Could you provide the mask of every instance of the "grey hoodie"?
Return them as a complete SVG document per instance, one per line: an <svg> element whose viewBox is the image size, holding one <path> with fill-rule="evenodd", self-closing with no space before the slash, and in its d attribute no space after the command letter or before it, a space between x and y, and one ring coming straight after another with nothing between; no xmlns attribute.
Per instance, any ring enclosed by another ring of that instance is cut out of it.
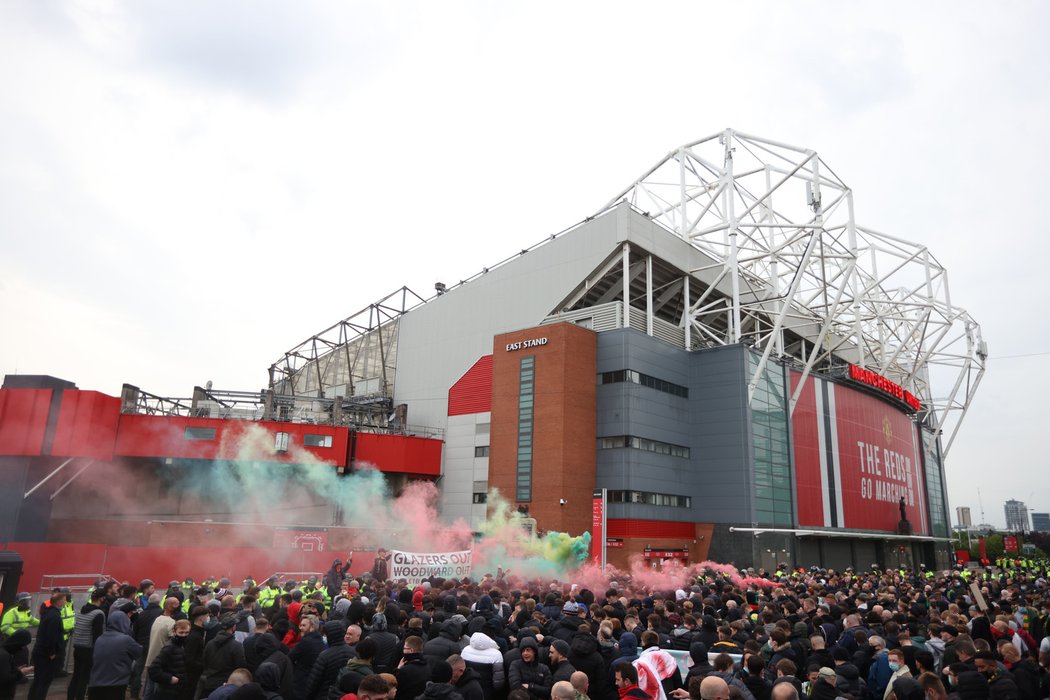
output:
<svg viewBox="0 0 1050 700"><path fill-rule="evenodd" d="M92 666L88 687L107 687L127 685L130 679L133 664L144 648L132 638L132 627L128 614L114 609L108 616L106 630L95 642Z"/></svg>

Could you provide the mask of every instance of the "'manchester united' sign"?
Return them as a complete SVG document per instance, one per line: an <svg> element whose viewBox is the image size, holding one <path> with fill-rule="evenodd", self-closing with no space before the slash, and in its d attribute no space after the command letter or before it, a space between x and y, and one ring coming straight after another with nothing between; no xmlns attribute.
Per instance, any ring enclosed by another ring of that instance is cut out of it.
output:
<svg viewBox="0 0 1050 700"><path fill-rule="evenodd" d="M919 399L899 385L877 373L852 364L849 367L849 378L885 393L903 402L915 411L921 410L921 403Z"/></svg>

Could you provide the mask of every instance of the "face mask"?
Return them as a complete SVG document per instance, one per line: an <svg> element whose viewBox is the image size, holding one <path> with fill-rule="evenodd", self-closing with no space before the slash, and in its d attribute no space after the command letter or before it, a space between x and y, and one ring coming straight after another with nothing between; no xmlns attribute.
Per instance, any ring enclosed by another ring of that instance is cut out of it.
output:
<svg viewBox="0 0 1050 700"><path fill-rule="evenodd" d="M901 665L897 662L890 661L888 665L891 670L895 672L899 670Z"/></svg>
<svg viewBox="0 0 1050 700"><path fill-rule="evenodd" d="M186 637L176 635L171 637L171 642L177 646L181 646L185 644Z"/></svg>

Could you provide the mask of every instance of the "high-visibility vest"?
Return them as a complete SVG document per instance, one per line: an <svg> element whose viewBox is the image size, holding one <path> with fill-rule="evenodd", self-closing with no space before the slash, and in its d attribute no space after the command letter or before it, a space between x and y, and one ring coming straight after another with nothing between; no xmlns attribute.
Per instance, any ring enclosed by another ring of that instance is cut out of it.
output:
<svg viewBox="0 0 1050 700"><path fill-rule="evenodd" d="M276 599L281 593L281 589L267 586L260 590L258 601L260 608L265 609L271 607Z"/></svg>
<svg viewBox="0 0 1050 700"><path fill-rule="evenodd" d="M24 611L16 607L5 613L0 624L0 633L9 636L13 634L14 632L32 627L38 626L40 622L29 610Z"/></svg>
<svg viewBox="0 0 1050 700"><path fill-rule="evenodd" d="M75 610L72 602L68 602L60 611L64 632L64 639L68 640L72 632L75 625Z"/></svg>
<svg viewBox="0 0 1050 700"><path fill-rule="evenodd" d="M330 596L328 596L326 588L318 586L311 588L306 580L300 583L304 598L308 597L315 592L321 592L323 601L327 604L330 600Z"/></svg>

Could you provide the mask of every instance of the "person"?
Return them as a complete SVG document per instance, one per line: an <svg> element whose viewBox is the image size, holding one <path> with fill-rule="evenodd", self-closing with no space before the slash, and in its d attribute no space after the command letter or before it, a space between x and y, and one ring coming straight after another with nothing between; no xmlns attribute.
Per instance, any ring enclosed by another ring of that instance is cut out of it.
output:
<svg viewBox="0 0 1050 700"><path fill-rule="evenodd" d="M989 691L989 700L1020 700L1020 694L1019 689L1014 679L1009 672L1000 668L993 653L989 651L978 651L974 658L977 670L987 680Z"/></svg>
<svg viewBox="0 0 1050 700"><path fill-rule="evenodd" d="M775 683L771 692L771 700L799 700L799 694L797 688L793 683ZM719 700L724 700L720 698Z"/></svg>
<svg viewBox="0 0 1050 700"><path fill-rule="evenodd" d="M552 687L550 696L551 700L575 700L576 696L576 692L570 681L565 680L561 680L554 683Z"/></svg>
<svg viewBox="0 0 1050 700"><path fill-rule="evenodd" d="M169 597L163 601L160 614L156 616L149 628L149 645L145 655L145 668L149 667L160 651L170 640L172 630L175 624L175 615L179 611L180 605L177 598ZM147 674L143 692L143 700L151 700L153 685ZM132 687L132 692L137 694L138 690Z"/></svg>
<svg viewBox="0 0 1050 700"><path fill-rule="evenodd" d="M562 681L568 682L576 669L569 661L570 646L567 642L561 639L556 639L551 643L548 655L552 676L552 681L555 685Z"/></svg>
<svg viewBox="0 0 1050 700"><path fill-rule="evenodd" d="M904 652L900 649L894 649L887 652L888 668L892 672L883 694L883 700L888 700L893 690L893 685L896 680L900 678L912 678L911 674L905 662L905 657ZM901 698L896 699L901 700Z"/></svg>
<svg viewBox="0 0 1050 700"><path fill-rule="evenodd" d="M526 638L519 647L521 656L520 658L512 662L507 674L508 686L512 691L519 688L526 690L531 698L548 699L551 685L551 674L549 669L546 665L539 663L538 654L538 646L534 638Z"/></svg>
<svg viewBox="0 0 1050 700"><path fill-rule="evenodd" d="M298 632L300 636L297 642L288 654L293 666L293 675L294 693L297 700L305 700L306 686L315 663L320 654L324 649L325 640L320 631L318 618L313 615L307 615L298 621Z"/></svg>
<svg viewBox="0 0 1050 700"><path fill-rule="evenodd" d="M1038 700L1047 696L1041 690L1045 673L1038 663L1029 656L1022 657L1021 653L1013 643L1007 641L1000 644L1000 653L1004 663L1017 686L1020 700Z"/></svg>
<svg viewBox="0 0 1050 700"><path fill-rule="evenodd" d="M477 632L470 636L469 644L459 652L469 668L473 668L480 674L482 687L486 689L486 693L493 691L500 691L506 683L506 676L503 656L500 652L497 644L492 638L482 632ZM486 699L492 696L487 694Z"/></svg>
<svg viewBox="0 0 1050 700"><path fill-rule="evenodd" d="M425 642L422 652L423 655L431 665L436 661L444 659L454 654L460 654L466 645L462 638L462 625L456 620L448 619L441 623L437 636L432 638Z"/></svg>
<svg viewBox="0 0 1050 700"><path fill-rule="evenodd" d="M924 693L926 700L947 700L948 695L944 686L940 679L937 677L936 673L928 671L923 673L919 676L918 681Z"/></svg>
<svg viewBox="0 0 1050 700"><path fill-rule="evenodd" d="M390 685L383 677L378 674L374 674L362 679L357 694L357 700L392 700L390 695L391 689Z"/></svg>
<svg viewBox="0 0 1050 700"><path fill-rule="evenodd" d="M589 700L589 679L587 675L581 671L576 671L572 676L570 681L576 693L575 700Z"/></svg>
<svg viewBox="0 0 1050 700"><path fill-rule="evenodd" d="M142 647L133 638L129 613L115 605L108 616L106 629L95 643L91 671L88 684L88 700L123 700L131 677L132 668L142 651Z"/></svg>
<svg viewBox="0 0 1050 700"><path fill-rule="evenodd" d="M28 700L45 700L50 685L60 670L61 657L65 642L65 636L60 609L66 605L66 594L57 591L49 599L50 605L42 607L38 631L32 653L32 663L34 670L34 677L28 692Z"/></svg>
<svg viewBox="0 0 1050 700"><path fill-rule="evenodd" d="M450 664L446 661L437 661L432 670L431 681L427 684L423 694L417 696L416 700L464 700L462 696L451 684L453 673ZM549 700L548 696L544 696L542 700Z"/></svg>
<svg viewBox="0 0 1050 700"><path fill-rule="evenodd" d="M31 643L31 633L25 629L19 629L5 639L0 647L0 700L13 700L17 684L23 679L25 675L33 670L31 666L19 663L18 659L27 646Z"/></svg>
<svg viewBox="0 0 1050 700"><path fill-rule="evenodd" d="M203 655L206 644L206 635L204 624L210 617L207 608L201 604L190 609L188 614L191 625L189 634L184 644L186 686L183 690L195 696L199 687L200 679L203 673Z"/></svg>
<svg viewBox="0 0 1050 700"><path fill-rule="evenodd" d="M340 670L336 683L337 689L342 692L337 697L349 693L356 693L363 678L375 674L372 662L377 650L377 645L370 637L366 637L356 645L356 657L350 659L346 666ZM334 694L330 694L331 699Z"/></svg>
<svg viewBox="0 0 1050 700"><path fill-rule="evenodd" d="M452 654L447 660L453 671L452 684L465 700L484 700L485 694L480 681L481 677L477 670L469 667L463 658L458 654Z"/></svg>
<svg viewBox="0 0 1050 700"><path fill-rule="evenodd" d="M8 637L17 631L39 626L40 620L34 616L31 610L32 596L26 592L19 592L16 596L16 606L6 611L0 619L0 635Z"/></svg>
<svg viewBox="0 0 1050 700"><path fill-rule="evenodd" d="M327 648L319 654L312 668L304 690L304 700L325 700L328 696L330 689L337 680L339 671L354 655L353 649L347 644L348 631L342 622L329 620L324 627L327 644Z"/></svg>
<svg viewBox="0 0 1050 700"><path fill-rule="evenodd" d="M101 607L105 596L101 589L95 588L88 595L88 600L77 614L74 623L74 628L72 637L74 669L67 688L67 700L85 700L91 669L95 642L104 633L106 626L106 616Z"/></svg>
<svg viewBox="0 0 1050 700"><path fill-rule="evenodd" d="M214 639L207 643L204 650L203 661L203 674L201 678L202 695L206 695L219 688L234 670L245 667L246 663L242 644L235 639L234 634L237 622L236 614L227 613L220 618L219 623L220 630Z"/></svg>
<svg viewBox="0 0 1050 700"><path fill-rule="evenodd" d="M404 697L415 698L424 693L432 672L430 665L422 655L423 641L421 637L415 636L409 636L404 640L401 659L396 674L398 692ZM455 672L453 668L453 676L455 679ZM454 680L449 682L454 684Z"/></svg>
<svg viewBox="0 0 1050 700"><path fill-rule="evenodd" d="M168 643L162 648L146 671L153 684L153 700L182 700L188 696L185 690L188 685L186 674L185 644L192 626L188 620L180 620L175 623ZM192 699L192 690L188 695Z"/></svg>
<svg viewBox="0 0 1050 700"><path fill-rule="evenodd" d="M638 686L638 675L634 666L629 662L619 660L613 668L615 688L616 687L620 700L653 700L651 695L647 693ZM728 691L724 700L729 700Z"/></svg>
<svg viewBox="0 0 1050 700"><path fill-rule="evenodd" d="M389 620L385 613L378 612L373 615L371 631L368 636L374 640L377 646L374 664L376 672L387 672L392 673L396 671L401 654L401 645L398 635L388 631Z"/></svg>
<svg viewBox="0 0 1050 700"><path fill-rule="evenodd" d="M371 577L373 582L379 584L383 583L387 580L389 573L388 562L390 556L385 548L379 548L376 555L371 572Z"/></svg>
<svg viewBox="0 0 1050 700"><path fill-rule="evenodd" d="M163 600L160 593L154 592L147 597L145 604L132 621L133 636L138 643L146 650L137 661L133 670L129 686L132 700L137 700L141 687L146 665L146 658L149 652L150 638L153 623L164 612L161 604ZM146 579L143 583L150 580Z"/></svg>
<svg viewBox="0 0 1050 700"><path fill-rule="evenodd" d="M701 700L729 700L730 696L730 688L723 679L716 676L708 676L700 680L699 685L699 696Z"/></svg>
<svg viewBox="0 0 1050 700"><path fill-rule="evenodd" d="M232 696L239 690L249 685L259 686L254 683L254 676L247 668L236 668L228 677L224 684L207 696L207 700L231 700ZM262 695L261 688L259 689L260 700Z"/></svg>
<svg viewBox="0 0 1050 700"><path fill-rule="evenodd" d="M258 683L264 694L265 700L283 700L280 690L281 686L281 670L277 665L271 662L265 662L260 665L256 674L254 674L254 679Z"/></svg>

